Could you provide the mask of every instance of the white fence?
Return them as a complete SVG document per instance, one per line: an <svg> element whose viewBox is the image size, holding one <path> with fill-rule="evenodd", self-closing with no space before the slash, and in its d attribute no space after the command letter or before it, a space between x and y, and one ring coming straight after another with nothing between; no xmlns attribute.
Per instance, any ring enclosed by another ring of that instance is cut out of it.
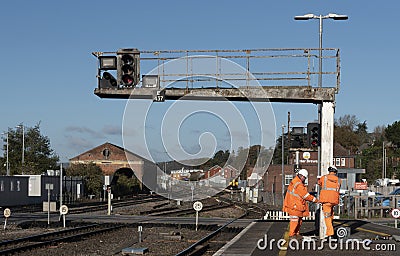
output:
<svg viewBox="0 0 400 256"><path fill-rule="evenodd" d="M267 211L264 217L264 220L289 220L289 218L290 218L288 213L276 210L269 210L271 211ZM303 220L315 220L315 212L310 212L309 216L305 217L303 217Z"/></svg>
<svg viewBox="0 0 400 256"><path fill-rule="evenodd" d="M289 220L290 218L288 214L288 213L277 210L270 210L268 211L267 211L263 219L266 220ZM316 215L314 211L310 211L309 216L305 217L303 217L303 220L315 220L315 217ZM333 219L337 219L341 218L339 216L335 214Z"/></svg>

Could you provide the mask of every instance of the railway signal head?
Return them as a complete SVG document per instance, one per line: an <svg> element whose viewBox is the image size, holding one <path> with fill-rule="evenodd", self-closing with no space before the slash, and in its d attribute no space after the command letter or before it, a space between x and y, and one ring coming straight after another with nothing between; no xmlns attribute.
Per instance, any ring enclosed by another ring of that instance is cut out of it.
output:
<svg viewBox="0 0 400 256"><path fill-rule="evenodd" d="M99 88L117 88L117 81L111 73L115 73L115 70L117 70L117 57L115 56L100 56L98 57L99 65L99 69L98 67L99 73L99 78L98 82Z"/></svg>
<svg viewBox="0 0 400 256"><path fill-rule="evenodd" d="M140 71L139 67L140 63L140 52L136 49L120 49L117 53L117 67L118 85L122 85L124 87L132 87L138 84L140 80Z"/></svg>
<svg viewBox="0 0 400 256"><path fill-rule="evenodd" d="M100 80L100 88L117 88L117 82L116 80L112 74L108 72L103 72L102 78Z"/></svg>
<svg viewBox="0 0 400 256"><path fill-rule="evenodd" d="M307 126L307 135L309 147L315 147L320 146L320 124L318 123L308 123Z"/></svg>

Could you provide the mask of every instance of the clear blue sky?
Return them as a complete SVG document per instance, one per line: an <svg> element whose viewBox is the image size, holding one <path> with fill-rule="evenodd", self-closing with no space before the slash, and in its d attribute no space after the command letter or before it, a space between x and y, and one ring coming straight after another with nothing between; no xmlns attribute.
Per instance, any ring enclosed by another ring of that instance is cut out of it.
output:
<svg viewBox="0 0 400 256"><path fill-rule="evenodd" d="M318 20L294 21L293 16L310 13L325 15L329 13L347 14L350 18L346 21L324 20L323 48L340 48L342 65L341 88L337 101L335 118L347 114L356 115L360 121L366 120L370 132L378 125L388 125L400 119L398 101L400 93L398 78L400 53L399 49L400 41L398 13L400 9L400 1L331 1L309 0L283 1L161 1L73 1L23 1L1 1L0 29L1 33L0 63L1 85L0 131L4 131L21 123L31 127L40 121L42 133L50 138L52 147L64 161L107 141L122 146L121 129L126 100L103 100L95 96L97 60L90 53L94 51L115 51L120 48L134 47L143 50L188 49L300 48L318 48ZM293 125L302 125L317 118L316 105L283 104L273 104L277 127L287 123L287 111L291 112Z"/></svg>

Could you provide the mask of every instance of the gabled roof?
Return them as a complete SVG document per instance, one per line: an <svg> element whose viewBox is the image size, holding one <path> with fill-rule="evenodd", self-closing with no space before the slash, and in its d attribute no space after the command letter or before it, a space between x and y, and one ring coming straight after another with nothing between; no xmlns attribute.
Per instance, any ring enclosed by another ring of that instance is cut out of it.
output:
<svg viewBox="0 0 400 256"><path fill-rule="evenodd" d="M88 150L68 160L71 160L69 161L78 160L80 156L87 154L98 149L107 148L107 147L111 148L115 148L133 157L139 158L145 161L152 162L153 164L153 162L143 157L128 150L123 148L123 147L113 144L109 142L106 142L98 146Z"/></svg>
<svg viewBox="0 0 400 256"><path fill-rule="evenodd" d="M335 142L334 145L333 151L333 155L334 157L347 156L352 156L351 151L342 146L340 143Z"/></svg>

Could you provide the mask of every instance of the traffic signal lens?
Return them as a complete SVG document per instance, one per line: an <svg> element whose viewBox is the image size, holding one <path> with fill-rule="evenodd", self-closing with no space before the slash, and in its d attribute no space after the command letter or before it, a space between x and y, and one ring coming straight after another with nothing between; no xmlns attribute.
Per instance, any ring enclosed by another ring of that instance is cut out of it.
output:
<svg viewBox="0 0 400 256"><path fill-rule="evenodd" d="M111 74L107 72L104 72L103 74L103 78L107 80L110 80L111 78Z"/></svg>
<svg viewBox="0 0 400 256"><path fill-rule="evenodd" d="M131 65L125 64L127 65L123 65L122 68L123 73L126 74L132 75L134 71L133 65Z"/></svg>
<svg viewBox="0 0 400 256"><path fill-rule="evenodd" d="M132 76L127 74L126 74L122 76L122 80L125 85L130 86L133 84L134 80Z"/></svg>
<svg viewBox="0 0 400 256"><path fill-rule="evenodd" d="M125 56L124 54L121 58L123 63L127 65L132 65L134 62L134 60L132 56L130 55L125 54Z"/></svg>
<svg viewBox="0 0 400 256"><path fill-rule="evenodd" d="M117 86L117 82L115 78L108 72L104 72L103 75L103 79L108 80L110 82L111 86L115 87Z"/></svg>

